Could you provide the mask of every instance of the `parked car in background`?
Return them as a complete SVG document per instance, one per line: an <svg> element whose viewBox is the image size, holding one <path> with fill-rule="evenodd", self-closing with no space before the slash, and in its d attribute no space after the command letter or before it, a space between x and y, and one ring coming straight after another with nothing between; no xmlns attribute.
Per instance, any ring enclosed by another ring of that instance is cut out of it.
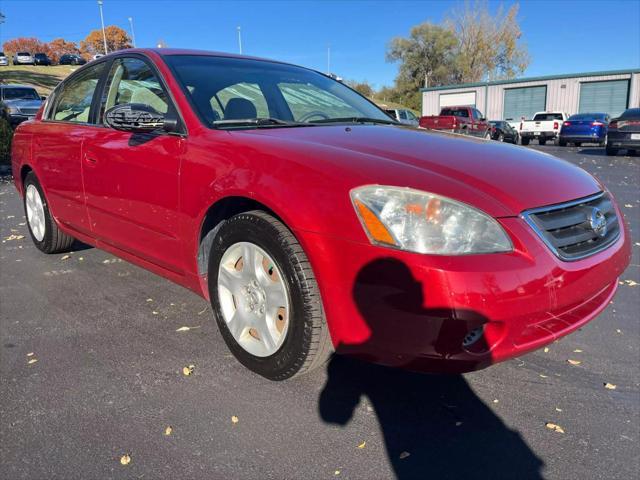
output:
<svg viewBox="0 0 640 480"><path fill-rule="evenodd" d="M9 60L4 53L5 52L0 52L0 66L8 66L9 64Z"/></svg>
<svg viewBox="0 0 640 480"><path fill-rule="evenodd" d="M34 59L32 55L28 52L19 52L14 55L13 60L13 65L34 65L35 60Z"/></svg>
<svg viewBox="0 0 640 480"><path fill-rule="evenodd" d="M79 55L75 54L65 54L60 57L59 64L62 65L83 65L87 63L85 59Z"/></svg>
<svg viewBox="0 0 640 480"><path fill-rule="evenodd" d="M610 118L608 114L604 113L581 113L570 116L564 123L561 128L558 139L558 145L565 146L569 143L573 143L577 148L583 143L596 143L602 146L606 146L608 127Z"/></svg>
<svg viewBox="0 0 640 480"><path fill-rule="evenodd" d="M419 124L418 118L414 115L412 111L407 109L385 109L385 111L390 117L399 122L405 124L414 126L418 126Z"/></svg>
<svg viewBox="0 0 640 480"><path fill-rule="evenodd" d="M13 128L25 120L33 119L40 108L42 104L42 99L33 87L20 85L6 84L0 84L0 118L6 119Z"/></svg>
<svg viewBox="0 0 640 480"><path fill-rule="evenodd" d="M518 131L511 126L507 121L489 121L491 128L491 138L498 141L507 142L517 144L519 143L519 135Z"/></svg>
<svg viewBox="0 0 640 480"><path fill-rule="evenodd" d="M635 154L640 148L640 108L632 108L627 110L617 118L611 120L609 124L607 141L606 146L606 155L616 155L619 150L627 150L628 153Z"/></svg>
<svg viewBox="0 0 640 480"><path fill-rule="evenodd" d="M531 140L536 139L540 145L544 145L548 141L556 139L564 121L569 117L565 112L536 112L531 120L526 120L521 122L519 130L522 145L528 145Z"/></svg>
<svg viewBox="0 0 640 480"><path fill-rule="evenodd" d="M490 127L486 120L480 111L475 108L467 106L462 106L458 107L446 107L442 108L439 116L422 116L419 121L420 127L435 130L442 130L450 132L475 136L485 138L490 138Z"/></svg>
<svg viewBox="0 0 640 480"><path fill-rule="evenodd" d="M622 273L630 263L631 241L619 207L601 183L580 167L539 152L404 127L354 91L318 72L289 64L226 54L168 49L116 52L76 70L56 88L35 120L18 126L12 144L13 181L23 201L29 234L38 250L51 254L70 248L74 238L118 255L193 290L211 302L215 320L229 349L242 364L269 379L282 380L323 365L333 350L383 364L428 371L470 371L540 348L585 325L610 304ZM37 296L38 284L22 286Z"/></svg>
<svg viewBox="0 0 640 480"><path fill-rule="evenodd" d="M46 66L50 66L52 63L51 59L44 53L36 53L34 56L34 64L37 65Z"/></svg>

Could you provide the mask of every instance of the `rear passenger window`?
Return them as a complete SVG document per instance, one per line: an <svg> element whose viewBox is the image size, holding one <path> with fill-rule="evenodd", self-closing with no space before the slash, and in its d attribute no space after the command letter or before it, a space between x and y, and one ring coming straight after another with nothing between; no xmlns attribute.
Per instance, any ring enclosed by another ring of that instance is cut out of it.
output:
<svg viewBox="0 0 640 480"><path fill-rule="evenodd" d="M169 103L167 96L158 78L150 66L140 59L136 58L115 59L109 74L106 87L104 91L101 106L100 120L102 121L105 111L114 106L129 103L143 104L151 107L161 113L167 113Z"/></svg>
<svg viewBox="0 0 640 480"><path fill-rule="evenodd" d="M77 123L88 123L91 105L98 82L105 68L105 63L103 62L90 67L78 77L72 79L63 85L61 90L56 96L53 107L49 115L49 119L53 120Z"/></svg>
<svg viewBox="0 0 640 480"><path fill-rule="evenodd" d="M400 110L399 113L400 119L405 119L406 121L407 117L407 113L403 110Z"/></svg>

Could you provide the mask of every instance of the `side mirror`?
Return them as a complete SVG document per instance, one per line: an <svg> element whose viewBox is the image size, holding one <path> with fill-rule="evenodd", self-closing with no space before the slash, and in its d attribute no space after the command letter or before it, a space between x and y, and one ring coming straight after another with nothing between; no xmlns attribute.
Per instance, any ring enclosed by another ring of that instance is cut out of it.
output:
<svg viewBox="0 0 640 480"><path fill-rule="evenodd" d="M146 132L152 132L161 129L170 132L176 131L178 127L178 120L172 115L166 115L157 111L153 107L143 104L121 104L108 109L105 113L105 124L111 128L122 131L137 132L141 133Z"/></svg>
<svg viewBox="0 0 640 480"><path fill-rule="evenodd" d="M47 96L42 96L39 98L43 101L47 99Z"/></svg>
<svg viewBox="0 0 640 480"><path fill-rule="evenodd" d="M486 122L486 118L485 117L481 117L480 120L480 121L485 122Z"/></svg>

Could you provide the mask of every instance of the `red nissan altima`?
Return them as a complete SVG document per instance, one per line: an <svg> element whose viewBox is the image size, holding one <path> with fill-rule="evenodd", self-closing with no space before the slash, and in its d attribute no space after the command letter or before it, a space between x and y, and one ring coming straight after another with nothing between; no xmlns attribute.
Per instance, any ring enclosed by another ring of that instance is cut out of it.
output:
<svg viewBox="0 0 640 480"><path fill-rule="evenodd" d="M23 198L31 238L41 251L52 254L70 248L74 238L103 249L165 277L209 299L222 336L240 363L271 380L285 379L320 366L334 350L383 364L424 371L470 371L534 350L577 329L598 315L614 296L618 278L630 261L630 236L612 194L588 173L552 156L519 147L411 128L393 121L375 105L346 86L318 72L279 62L200 51L139 49L114 53L79 68L56 88L34 120L23 123L15 133L12 155L14 181Z"/></svg>

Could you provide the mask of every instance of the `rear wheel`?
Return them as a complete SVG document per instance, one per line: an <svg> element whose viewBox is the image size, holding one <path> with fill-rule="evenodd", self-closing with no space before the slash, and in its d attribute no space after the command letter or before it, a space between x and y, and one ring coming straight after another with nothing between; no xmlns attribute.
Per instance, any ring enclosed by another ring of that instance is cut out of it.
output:
<svg viewBox="0 0 640 480"><path fill-rule="evenodd" d="M521 144L524 146L530 145L529 144L530 141L529 138L524 138L524 136L521 140Z"/></svg>
<svg viewBox="0 0 640 480"><path fill-rule="evenodd" d="M581 146L581 142L576 142L574 143L575 147L579 147Z"/></svg>
<svg viewBox="0 0 640 480"><path fill-rule="evenodd" d="M545 145L546 143L546 139L539 139L539 145Z"/></svg>
<svg viewBox="0 0 640 480"><path fill-rule="evenodd" d="M560 139L558 141L558 145L562 147L565 147L567 144L568 143L564 140Z"/></svg>
<svg viewBox="0 0 640 480"><path fill-rule="evenodd" d="M29 171L24 182L25 195L24 196L24 206L29 232L33 241L37 248L45 253L51 254L62 252L68 250L74 241L74 238L62 232L58 227L50 212L44 193L34 173Z"/></svg>
<svg viewBox="0 0 640 480"><path fill-rule="evenodd" d="M608 138L608 135L605 135L604 139L600 142L599 141L599 146L604 147L606 146Z"/></svg>
<svg viewBox="0 0 640 480"><path fill-rule="evenodd" d="M611 147L609 144L607 144L606 149L606 155L610 156L614 156L617 155L619 149Z"/></svg>
<svg viewBox="0 0 640 480"><path fill-rule="evenodd" d="M209 293L218 326L227 345L236 358L249 369L271 380L283 380L319 367L327 360L333 349L322 307L320 293L313 272L304 252L292 233L278 220L262 211L252 211L234 216L220 227L212 246L209 261Z"/></svg>
<svg viewBox="0 0 640 480"><path fill-rule="evenodd" d="M498 136L497 140L500 142L504 142L505 138L503 133L500 133Z"/></svg>

